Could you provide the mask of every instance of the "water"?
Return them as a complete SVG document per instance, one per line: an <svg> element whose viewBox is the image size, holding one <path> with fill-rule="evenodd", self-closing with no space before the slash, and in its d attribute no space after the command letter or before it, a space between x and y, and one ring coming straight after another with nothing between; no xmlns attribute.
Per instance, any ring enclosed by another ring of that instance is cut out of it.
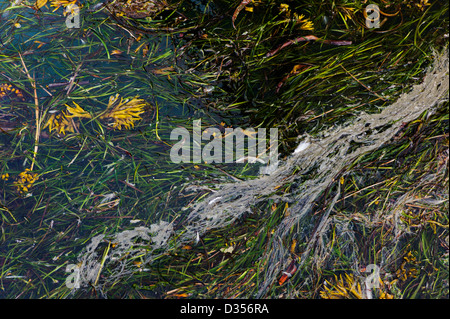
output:
<svg viewBox="0 0 450 319"><path fill-rule="evenodd" d="M212 193L202 201L192 205L187 221L187 226L177 241L179 245L195 242L208 231L212 229L226 227L246 213L251 213L251 207L268 198L278 200L279 196L273 193L275 188L291 183L299 185L292 193L284 196L283 200L291 203L292 214L282 220L274 235L278 240L273 242L262 257L269 265L259 289L258 297L263 297L288 262L289 253L282 241L287 237L294 225L301 225L299 233L308 238L309 242L303 256L309 255L315 245L323 248L315 250L324 255L328 253L322 238L327 231L330 213L341 194L338 187L326 213L321 216L321 221L316 229L312 230L304 220L309 220L314 203L333 182L336 172L341 170L359 156L376 149L391 139L401 127L403 121L413 120L426 110L431 114L436 111L448 90L448 57L445 53L436 61L435 68L429 71L424 83L417 86L409 93L402 96L398 101L386 108L381 113L369 115L364 113L355 121L322 133L323 137L314 141L302 142L294 153L271 175L252 180L234 183L222 184L219 190ZM152 229L136 227L132 234L137 237L143 231L153 234L154 238L145 237L144 242L151 247L144 252L146 265L151 265L153 260L159 256L153 253L162 247L168 249L171 244L170 239L174 234L172 226L168 224L152 224ZM97 252L88 249L82 256L81 274L87 273L92 263L96 264ZM124 263L114 268L114 275L107 280L112 284L120 278L129 274L127 269L132 268ZM357 141L365 145L355 149L351 147L351 141ZM346 233L351 239L354 235L349 229L343 230L339 228L338 232ZM360 269L354 254L349 252L353 259L353 268ZM392 243L384 249L396 249L396 244ZM306 180L303 175L312 171L313 175ZM87 284L90 276L85 276L83 283ZM299 266L300 269L307 259L305 257ZM315 259L325 259L325 256L316 256ZM296 174L292 174L297 168L301 170ZM115 237L111 241L122 242ZM143 252L133 250L132 254ZM125 254L126 249L118 254ZM347 249L353 250L350 244ZM405 200L403 196L399 201Z"/></svg>
<svg viewBox="0 0 450 319"><path fill-rule="evenodd" d="M140 41L124 29L112 24L105 12L84 10L79 28L68 29L62 7L52 13L48 4L39 11L24 7L5 12L0 24L1 44L2 82L12 83L25 94L26 101L13 100L0 104L2 112L10 112L23 129L18 128L10 134L1 136L4 149L0 170L11 172L11 178L4 185L10 193L1 198L4 204L15 213L6 220L22 225L8 227L8 236L1 249L6 255L15 245L32 247L19 258L30 258L31 264L25 267L12 261L9 272L24 274L7 279L29 278L29 269L44 267L58 267L63 278L67 276L62 265L75 263L87 240L97 234L106 232L114 237L116 231L133 228L132 220L149 225L154 222L173 220L175 215L191 201L193 197L176 195L189 183L212 184L239 176L254 176L259 167L243 164L215 166L203 163L182 165L171 162L169 154L171 144L170 133L174 128L182 126L192 130L193 119L202 118L204 126L224 127L221 122L236 126L247 123L247 119L235 116L238 112L220 112L206 108L208 104L216 99L214 92L216 88L210 75L188 70L192 65L188 55L177 56L176 52L185 44L182 40L164 32L148 35L142 34ZM91 114L98 114L106 108L110 97L118 93L125 98L139 97L148 103L144 117L133 130L114 131L107 123L96 118L92 120L76 120L76 135L53 134L47 129L42 129L36 157L31 155L34 150L35 115L33 87L24 74L19 52L32 77L36 80L41 129L51 114L60 114L75 103ZM33 187L21 194L13 193L16 175L33 165L40 178ZM49 244L45 232L65 232L61 243ZM35 203L46 197L48 210L38 220ZM44 283L53 286L64 281L48 278ZM14 293L17 282L13 281L6 293ZM33 296L40 293L39 289L28 292L22 296ZM31 229L36 230L37 241L29 236ZM3 0L1 8L6 8L8 4ZM19 239L21 232L27 239Z"/></svg>

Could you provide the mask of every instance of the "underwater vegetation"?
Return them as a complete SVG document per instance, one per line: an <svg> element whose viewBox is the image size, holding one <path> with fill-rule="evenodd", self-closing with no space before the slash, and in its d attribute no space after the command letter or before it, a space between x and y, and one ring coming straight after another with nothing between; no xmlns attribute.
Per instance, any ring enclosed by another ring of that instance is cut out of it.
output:
<svg viewBox="0 0 450 319"><path fill-rule="evenodd" d="M448 298L448 89L442 80L448 79L448 2L420 0L380 0L376 29L367 1L231 0L73 0L1 1L0 16L0 297L5 298L306 298L347 299ZM170 161L171 133L176 127L190 130L195 119L201 119L204 126L220 130L239 127L278 128L280 174L261 176L253 163L174 163ZM439 92L443 95L412 98L396 113L409 115L399 120L374 119L413 90L428 77L429 92ZM358 134L344 130L366 120L373 120ZM84 278L74 287L79 272ZM389 136L385 139L370 139L374 136Z"/></svg>

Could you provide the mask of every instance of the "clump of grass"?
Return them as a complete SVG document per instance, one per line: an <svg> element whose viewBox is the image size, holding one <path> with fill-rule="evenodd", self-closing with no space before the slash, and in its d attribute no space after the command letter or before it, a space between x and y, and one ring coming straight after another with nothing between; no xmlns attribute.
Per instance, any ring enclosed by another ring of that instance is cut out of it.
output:
<svg viewBox="0 0 450 319"><path fill-rule="evenodd" d="M444 279L448 271L445 260L447 255L445 238L448 233L448 217L446 213L448 206L448 166L448 116L446 112L448 102L441 106L441 112L429 118L425 115L414 123L409 123L399 135L394 143L364 156L355 162L336 183L342 183L344 191L337 203L327 238L323 244L328 252L318 265L314 261L309 273L298 276L293 286L305 287L301 283L307 278L314 278L314 282L320 282L342 271L351 271L360 278L361 283L371 274L362 272L367 265L372 264L380 267L381 288L373 292L375 297L379 298L391 295L395 298L440 298L448 296L448 281ZM314 296L325 288L319 286L309 287L309 292L315 292ZM318 203L319 212L322 205Z"/></svg>
<svg viewBox="0 0 450 319"><path fill-rule="evenodd" d="M388 145L362 157L351 165L343 178L337 177L336 183L341 184L344 190L330 217L330 224L322 243L324 247L317 246L308 256L303 254L307 245L307 234L318 226L320 218L312 216L293 229L290 237L282 244L288 249L293 265L306 258L306 264L301 270L295 271L287 281L273 283L266 296L281 298L368 298L365 283L371 272L365 272L368 265L373 264L380 268L378 287L370 291L371 298L389 299L396 298L448 298L448 268L446 242L448 231L448 195L446 191L448 187L448 126L447 104L442 105L441 112L428 118L424 115L420 121L407 125L397 138L394 145ZM181 247L162 257L158 265L170 264L167 272L153 273L148 277L144 277L134 284L135 293L151 296L147 289L166 292L166 298L250 298L258 294L258 284L264 280L266 261L260 258L271 242L278 239L272 235L282 219L290 213L289 205L280 205L271 202L253 208L254 213L225 228L209 232L199 244ZM334 188L330 188L317 203L315 210L317 216L326 209ZM426 121L418 130L421 121Z"/></svg>
<svg viewBox="0 0 450 319"><path fill-rule="evenodd" d="M228 110L238 106L250 116L253 123L266 127L279 127L282 141L281 150L289 154L296 146L296 137L306 132L312 135L324 128L349 119L360 110L373 111L391 103L415 81L424 75L424 67L430 64L432 58L428 52L430 42L439 47L446 44L443 37L448 19L446 15L449 9L446 5L439 7L437 3L420 7L415 3L406 3L402 1L392 1L381 6L380 10L394 16L385 16L380 29L368 29L365 25L364 4L349 1L308 3L295 2L289 5L289 9L283 9L283 1L268 1L254 6L253 12L241 11L236 21L236 30L227 28L230 22L225 19L220 23L212 21L200 38L193 40L201 50L211 52L195 68L216 71L230 97L217 106ZM314 30L304 30L285 16L287 12L305 16L314 26ZM324 41L302 41L302 37L314 36ZM294 39L299 39L282 49L277 50ZM334 45L324 40L345 44L350 45ZM224 6L232 2L222 1Z"/></svg>

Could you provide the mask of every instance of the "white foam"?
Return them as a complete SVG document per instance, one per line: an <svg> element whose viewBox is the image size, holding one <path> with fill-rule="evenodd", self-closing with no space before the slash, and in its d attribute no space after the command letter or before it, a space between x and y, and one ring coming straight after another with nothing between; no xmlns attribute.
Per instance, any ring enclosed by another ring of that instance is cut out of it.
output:
<svg viewBox="0 0 450 319"><path fill-rule="evenodd" d="M310 146L310 143L307 141L302 141L297 147L294 152L293 154L297 154L303 151Z"/></svg>

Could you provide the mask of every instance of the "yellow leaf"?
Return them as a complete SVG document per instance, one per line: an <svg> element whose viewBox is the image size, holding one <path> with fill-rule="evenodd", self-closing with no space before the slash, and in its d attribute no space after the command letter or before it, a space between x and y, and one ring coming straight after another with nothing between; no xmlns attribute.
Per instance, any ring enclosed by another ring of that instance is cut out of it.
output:
<svg viewBox="0 0 450 319"><path fill-rule="evenodd" d="M143 42L142 44L137 47L137 50L136 48L134 52L136 53L147 43Z"/></svg>
<svg viewBox="0 0 450 319"><path fill-rule="evenodd" d="M37 40L35 41L34 42L34 43L38 43L39 44L37 48L39 49L41 47L45 44L47 43L45 43Z"/></svg>
<svg viewBox="0 0 450 319"><path fill-rule="evenodd" d="M149 45L147 44L143 49L143 51L142 49L143 57L147 57L146 56L149 50Z"/></svg>
<svg viewBox="0 0 450 319"><path fill-rule="evenodd" d="M153 69L152 72L157 75L167 75L172 71L174 71L174 68L171 66L167 67L166 67L159 69Z"/></svg>
<svg viewBox="0 0 450 319"><path fill-rule="evenodd" d="M47 0L37 0L35 4L35 6L38 10L39 9L45 5L47 5L45 4L49 1Z"/></svg>
<svg viewBox="0 0 450 319"><path fill-rule="evenodd" d="M290 248L290 252L293 254L295 254L295 250L297 243L297 242L294 238L293 240Z"/></svg>
<svg viewBox="0 0 450 319"><path fill-rule="evenodd" d="M285 215L285 217L291 216L290 215L290 211L288 210L289 206L287 202L285 205L284 211Z"/></svg>
<svg viewBox="0 0 450 319"><path fill-rule="evenodd" d="M287 4L282 4L284 3L280 4L279 10L282 11L289 11L289 5Z"/></svg>
<svg viewBox="0 0 450 319"><path fill-rule="evenodd" d="M314 27L312 22L310 21L306 21L308 22L303 23L301 27L299 28L303 30L307 30L311 31L314 30Z"/></svg>
<svg viewBox="0 0 450 319"><path fill-rule="evenodd" d="M69 118L74 117L91 118L91 115L85 111L75 102L73 102L75 106L76 107L70 107L70 106L66 104L67 110L66 118L67 117Z"/></svg>

